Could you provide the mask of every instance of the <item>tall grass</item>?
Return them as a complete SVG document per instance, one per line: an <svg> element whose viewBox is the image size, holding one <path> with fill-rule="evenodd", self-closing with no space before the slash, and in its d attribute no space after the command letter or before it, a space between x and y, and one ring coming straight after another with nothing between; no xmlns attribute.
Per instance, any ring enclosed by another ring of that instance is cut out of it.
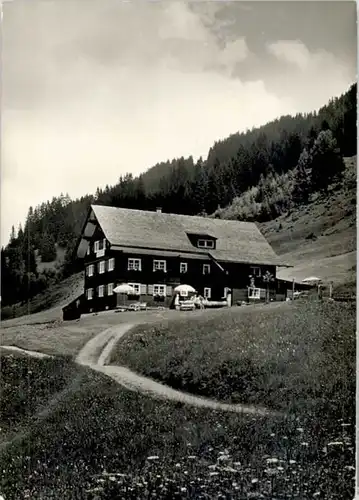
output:
<svg viewBox="0 0 359 500"><path fill-rule="evenodd" d="M7 386L5 404L13 408L18 392L22 392L22 406L32 408L26 419L20 419L16 435L0 433L0 492L6 500L31 499L70 499L153 498L166 499L189 498L284 498L339 498L344 499L353 497L354 432L353 419L328 421L324 414L320 420L241 416L210 411L152 399L123 389L103 376L80 367L55 360L32 360L30 364L27 358L7 356L1 359L7 367L0 381L1 387ZM3 413L0 417L0 428L4 426L8 418ZM55 382L64 378L72 380L65 384ZM52 387L55 391L50 394L45 390ZM341 444L332 445L339 437ZM30 376L31 384L23 383Z"/></svg>
<svg viewBox="0 0 359 500"><path fill-rule="evenodd" d="M286 303L269 306L227 310L196 321L189 318L170 322L136 327L118 347L113 354L112 363L126 365L138 372L170 385L175 388L225 401L263 405L290 412L323 411L333 399L350 407L354 393L354 386L350 381L355 380L355 309L350 305L324 303L314 300L290 304Z"/></svg>

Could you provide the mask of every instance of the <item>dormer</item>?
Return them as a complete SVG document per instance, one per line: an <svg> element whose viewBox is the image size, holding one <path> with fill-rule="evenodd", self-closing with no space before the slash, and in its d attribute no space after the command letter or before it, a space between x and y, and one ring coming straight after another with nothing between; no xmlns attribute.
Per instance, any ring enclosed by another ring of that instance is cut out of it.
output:
<svg viewBox="0 0 359 500"><path fill-rule="evenodd" d="M198 233L188 232L186 233L192 245L200 249L207 250L214 250L216 247L216 242L217 238L215 236L208 233Z"/></svg>

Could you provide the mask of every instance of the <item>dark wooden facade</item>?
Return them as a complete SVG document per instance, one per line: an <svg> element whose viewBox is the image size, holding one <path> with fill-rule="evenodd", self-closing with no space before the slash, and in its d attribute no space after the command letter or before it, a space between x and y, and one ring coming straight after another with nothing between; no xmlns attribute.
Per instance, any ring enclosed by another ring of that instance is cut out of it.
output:
<svg viewBox="0 0 359 500"><path fill-rule="evenodd" d="M178 253L158 250L154 251L142 249L120 250L111 249L100 227L97 225L94 234L89 238L90 246L84 260L85 268L84 299L82 308L84 313L112 309L119 305L136 301L146 302L148 306L162 306L169 307L173 301L173 289L180 284L187 284L195 288L200 295L205 296L210 288L210 299L215 301L223 299L228 288L232 291L232 305L244 301L265 301L265 290L266 286L263 282L262 277L267 270L275 277L276 270L275 266L259 266L261 275L254 278L256 287L261 288L260 296L249 300L248 293L248 288L253 270L251 264L218 263L208 255L201 255L195 256L181 252L181 257ZM140 293L132 297L127 297L109 292L108 285L115 287L122 283L138 284ZM141 270L131 270L128 265L129 259L141 259ZM164 260L166 264L166 271L160 270L154 271L153 260ZM155 294L154 285L165 285L164 296ZM105 247L95 254L94 247L94 241L102 241ZM271 286L271 298L275 298L275 281ZM181 263L187 263L187 271L181 273ZM87 270L89 265L93 265L93 275L89 276ZM204 274L203 265L208 265L211 272ZM108 264L113 259L114 265L112 271ZM91 298L87 295L90 288L93 292ZM100 273L100 262L106 262L102 266Z"/></svg>

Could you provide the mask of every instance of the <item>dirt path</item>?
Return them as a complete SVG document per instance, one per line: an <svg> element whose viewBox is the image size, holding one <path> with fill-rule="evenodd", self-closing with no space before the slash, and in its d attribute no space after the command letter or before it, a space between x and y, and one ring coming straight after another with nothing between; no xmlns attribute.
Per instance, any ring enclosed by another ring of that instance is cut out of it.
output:
<svg viewBox="0 0 359 500"><path fill-rule="evenodd" d="M149 378L138 374L123 366L106 365L106 364L115 345L120 339L124 335L130 330L133 325L129 324L125 324L109 328L93 338L85 345L76 358L76 362L82 365L87 366L110 377L121 385L130 390L145 393L162 399L175 401L195 406L217 410L258 415L266 415L275 413L263 408L237 404L227 404L181 392Z"/></svg>
<svg viewBox="0 0 359 500"><path fill-rule="evenodd" d="M223 411L246 414L251 414L260 416L271 415L282 415L262 407L242 405L240 404L226 404L213 400L192 395L184 392L178 391L168 386L147 377L138 374L123 366L107 365L106 364L116 343L135 325L132 324L122 324L108 328L88 341L78 354L75 361L79 364L90 368L106 375L121 385L129 390L144 393L156 398L179 402L193 406ZM41 358L49 356L35 351L29 351L13 346L1 346L1 348L18 351L31 356Z"/></svg>
<svg viewBox="0 0 359 500"><path fill-rule="evenodd" d="M22 354L23 354L36 358L47 358L52 356L36 351L35 351L23 349L16 346L8 345L4 345L6 346L0 346L0 349L8 350Z"/></svg>

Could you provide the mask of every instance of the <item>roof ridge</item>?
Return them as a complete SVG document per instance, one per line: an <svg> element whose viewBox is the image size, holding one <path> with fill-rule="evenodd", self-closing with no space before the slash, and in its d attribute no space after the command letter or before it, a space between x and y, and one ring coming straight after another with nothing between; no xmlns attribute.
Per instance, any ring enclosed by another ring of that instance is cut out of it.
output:
<svg viewBox="0 0 359 500"><path fill-rule="evenodd" d="M216 248L211 250L211 255L219 261L261 263L271 265L280 265L281 258L277 255L256 223L203 217L180 214L160 213L153 211L103 205L92 204L91 208L105 236L112 245L148 248L162 248L167 251L194 252L199 255L198 249L189 238L189 233L203 234L203 231L214 236L217 240ZM207 251L208 258L212 258Z"/></svg>
<svg viewBox="0 0 359 500"><path fill-rule="evenodd" d="M120 210L129 212L133 212L153 215L156 214L156 216L169 216L181 218L185 218L198 219L202 221L205 220L216 221L220 221L223 223L227 223L244 224L250 226L255 226L257 227L255 222L243 221L239 220L223 219L219 219L215 218L205 217L198 215L194 215L180 214L169 212L163 212L157 213L156 210L147 210L137 209L122 207L117 207L110 205L101 205L91 204L91 208L100 208Z"/></svg>

